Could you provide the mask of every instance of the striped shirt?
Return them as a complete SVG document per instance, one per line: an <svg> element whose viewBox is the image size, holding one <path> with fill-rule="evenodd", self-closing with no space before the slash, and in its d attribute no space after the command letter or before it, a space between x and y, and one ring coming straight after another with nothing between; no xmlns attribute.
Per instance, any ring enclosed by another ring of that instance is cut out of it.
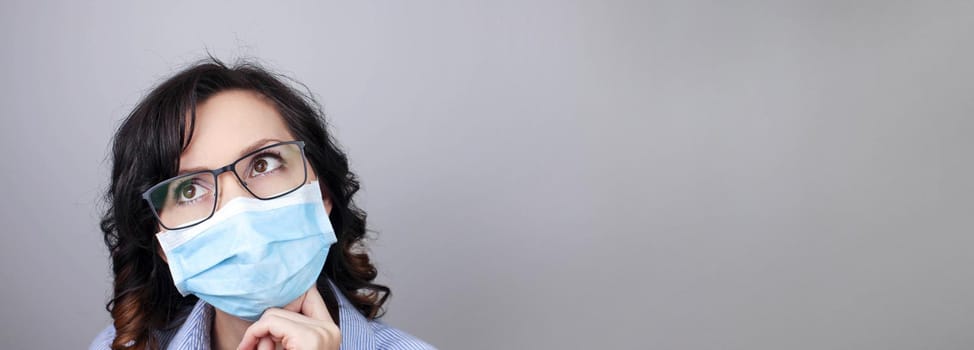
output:
<svg viewBox="0 0 974 350"><path fill-rule="evenodd" d="M418 350L435 349L433 346L403 331L387 325L379 320L368 320L350 303L331 281L328 281L339 303L339 324L341 332L341 350L371 349L408 350ZM154 332L162 349L188 350L210 349L210 328L214 312L213 307L200 299L194 306L180 326L169 330L158 330ZM103 350L110 349L115 333L114 327L110 325L95 337L89 348L91 350Z"/></svg>

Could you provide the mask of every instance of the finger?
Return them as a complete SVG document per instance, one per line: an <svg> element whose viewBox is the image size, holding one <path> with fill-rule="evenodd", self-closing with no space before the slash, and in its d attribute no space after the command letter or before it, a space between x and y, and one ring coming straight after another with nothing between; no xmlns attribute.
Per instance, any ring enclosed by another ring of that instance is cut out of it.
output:
<svg viewBox="0 0 974 350"><path fill-rule="evenodd" d="M262 339L261 337L257 347L258 350L275 350L275 343L272 338L268 337L263 337Z"/></svg>
<svg viewBox="0 0 974 350"><path fill-rule="evenodd" d="M277 317L286 319L294 322L300 324L314 324L320 321L299 313L296 311L292 311L280 308L269 308L264 311L262 318L267 317Z"/></svg>
<svg viewBox="0 0 974 350"><path fill-rule="evenodd" d="M280 339L284 338L286 333L293 333L297 332L299 328L295 322L291 320L273 315L267 315L265 311L265 316L263 316L256 322L247 328L239 345L238 350L246 349L249 350L253 349L258 345L262 338L272 338Z"/></svg>
<svg viewBox="0 0 974 350"><path fill-rule="evenodd" d="M313 285L306 293L302 303L300 313L314 319L325 321L328 323L334 324L335 323L330 314L325 303L316 286Z"/></svg>

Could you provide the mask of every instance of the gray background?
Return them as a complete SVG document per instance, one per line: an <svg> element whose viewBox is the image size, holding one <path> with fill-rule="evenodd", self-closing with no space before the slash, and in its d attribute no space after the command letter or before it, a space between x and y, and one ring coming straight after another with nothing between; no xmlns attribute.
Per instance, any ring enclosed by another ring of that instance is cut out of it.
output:
<svg viewBox="0 0 974 350"><path fill-rule="evenodd" d="M97 228L98 198L108 180L108 141L117 123L150 87L208 50L226 60L250 56L307 84L322 102L365 187L359 198L379 239L372 246L384 282L394 287L387 321L446 349L546 348L777 349L960 349L974 346L972 198L971 133L974 129L974 3L922 1L639 1L367 1L261 6L255 3L165 2L161 4L5 1L0 7L0 127L3 241L0 247L0 348L82 348L110 321L103 307L111 289L107 255Z"/></svg>

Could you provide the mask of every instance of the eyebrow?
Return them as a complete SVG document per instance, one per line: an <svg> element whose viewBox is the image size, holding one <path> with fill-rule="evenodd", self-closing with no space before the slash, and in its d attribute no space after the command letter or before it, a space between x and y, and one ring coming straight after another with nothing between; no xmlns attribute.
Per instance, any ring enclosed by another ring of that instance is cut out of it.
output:
<svg viewBox="0 0 974 350"><path fill-rule="evenodd" d="M263 138L253 143L239 152L238 157L235 161L250 153L255 151L267 145L272 142L284 142L278 139L270 138ZM183 169L178 172L177 177L185 174L192 173L209 170L213 170L205 167L192 167L194 168Z"/></svg>

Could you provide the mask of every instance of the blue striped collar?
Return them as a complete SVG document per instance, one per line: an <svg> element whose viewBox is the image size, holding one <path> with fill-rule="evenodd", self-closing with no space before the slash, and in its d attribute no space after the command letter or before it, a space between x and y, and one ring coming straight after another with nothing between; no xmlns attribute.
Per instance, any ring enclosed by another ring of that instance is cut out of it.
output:
<svg viewBox="0 0 974 350"><path fill-rule="evenodd" d="M161 342L166 338L171 338L165 348L178 350L189 349L210 349L210 333L214 310L212 306L200 299L194 306L181 326L169 337L164 334L160 334ZM330 279L329 284L339 304L339 318L338 323L342 333L342 340L341 349L376 349L376 339L369 322L341 292Z"/></svg>

